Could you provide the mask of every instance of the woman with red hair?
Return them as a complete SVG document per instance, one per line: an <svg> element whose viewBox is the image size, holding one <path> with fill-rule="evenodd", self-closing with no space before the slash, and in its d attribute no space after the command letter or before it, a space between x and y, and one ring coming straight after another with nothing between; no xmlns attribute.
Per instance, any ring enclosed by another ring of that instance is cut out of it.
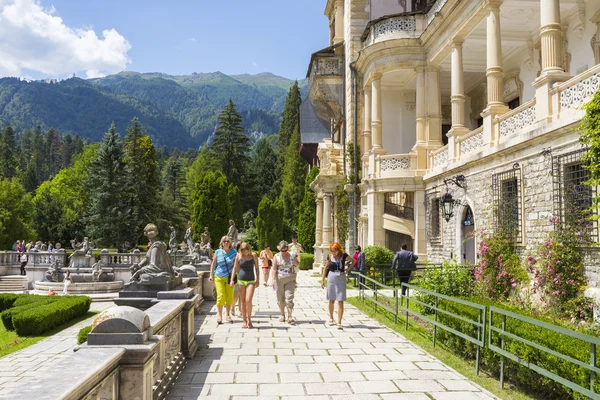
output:
<svg viewBox="0 0 600 400"><path fill-rule="evenodd" d="M326 297L329 302L329 317L330 315L329 326L335 325L333 317L334 307L334 303L338 301L338 309L337 318L338 316L337 328L342 330L342 320L344 309L344 302L346 299L346 278L349 272L354 268L356 261L346 253L343 250L342 246L337 242L333 242L330 246L330 253L325 263L321 281L321 287L324 288L324 280L327 275L327 288Z"/></svg>

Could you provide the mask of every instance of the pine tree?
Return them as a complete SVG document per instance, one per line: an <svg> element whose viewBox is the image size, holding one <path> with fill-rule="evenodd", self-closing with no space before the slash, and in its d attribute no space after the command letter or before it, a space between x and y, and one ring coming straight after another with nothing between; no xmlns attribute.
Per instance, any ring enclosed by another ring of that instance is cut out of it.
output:
<svg viewBox="0 0 600 400"><path fill-rule="evenodd" d="M65 168L69 166L71 161L71 153L72 149L71 148L73 141L72 137L70 134L66 134L63 139L61 143L61 145L62 167Z"/></svg>
<svg viewBox="0 0 600 400"><path fill-rule="evenodd" d="M50 129L46 135L46 153L48 169L48 173L49 177L56 175L60 169L62 164L61 146L59 134L56 130Z"/></svg>
<svg viewBox="0 0 600 400"><path fill-rule="evenodd" d="M156 150L150 137L145 135L145 131L138 119L134 118L131 125L127 129L127 133L123 145L125 167L127 179L128 197L127 201L131 214L131 219L133 223L130 228L130 236L135 244L142 237L143 227L157 217L157 198L159 182L158 175L158 165L156 159Z"/></svg>
<svg viewBox="0 0 600 400"><path fill-rule="evenodd" d="M163 189L161 199L161 204L160 219L166 222L164 227L173 226L180 232L186 229L186 225L189 218L189 200L186 182L184 166L182 160L171 157L166 164L162 176L162 185ZM163 228L161 225L158 229L163 232ZM166 228L164 232L168 232Z"/></svg>
<svg viewBox="0 0 600 400"><path fill-rule="evenodd" d="M76 134L73 140L71 155L72 157L79 154L83 152L84 143L79 134Z"/></svg>
<svg viewBox="0 0 600 400"><path fill-rule="evenodd" d="M13 129L9 126L4 131L0 139L0 173L2 177L11 179L15 176L17 163L15 136Z"/></svg>
<svg viewBox="0 0 600 400"><path fill-rule="evenodd" d="M231 98L228 103L218 116L218 123L210 149L212 154L217 161L218 169L222 171L228 181L236 186L243 188L242 184L244 183L249 160L248 154L250 145L248 136L244 135L244 130L242 126L242 119Z"/></svg>
<svg viewBox="0 0 600 400"><path fill-rule="evenodd" d="M291 141L292 135L296 126L299 126L300 121L299 114L300 116L299 109L302 100L297 80L289 90L286 100L278 135L276 173L277 179L274 184L276 194L278 197L282 189L283 171L287 149Z"/></svg>
<svg viewBox="0 0 600 400"><path fill-rule="evenodd" d="M298 240L303 246L306 252L312 253L315 242L316 218L316 205L314 192L310 189L310 185L319 174L319 168L313 167L307 177L304 188L304 198L298 210Z"/></svg>
<svg viewBox="0 0 600 400"><path fill-rule="evenodd" d="M211 237L211 244L213 248L217 248L220 238L227 233L228 227L228 222L231 218L231 207L228 196L228 190L229 184L223 173L219 171L207 172L199 176L196 182L194 190L191 195L191 219L193 224L194 236L198 239L205 226L208 227Z"/></svg>
<svg viewBox="0 0 600 400"><path fill-rule="evenodd" d="M241 227L243 224L243 214L240 195L240 189L236 186L230 183L228 190L228 195L229 201L231 205L232 211L232 218L236 224L237 227Z"/></svg>
<svg viewBox="0 0 600 400"><path fill-rule="evenodd" d="M288 221L290 226L297 226L297 209L302 201L304 196L304 188L306 176L307 165L304 159L300 155L300 134L297 125L293 133L288 147L285 154L285 161L282 184L281 198L284 205L284 216Z"/></svg>
<svg viewBox="0 0 600 400"><path fill-rule="evenodd" d="M257 207L262 196L266 196L273 200L278 196L274 185L277 178L276 172L277 168L277 157L272 144L270 138L263 138L258 141L256 145L250 168L254 177L254 187L259 196L255 206Z"/></svg>
<svg viewBox="0 0 600 400"><path fill-rule="evenodd" d="M256 228L258 237L259 245L261 248L267 243L274 247L283 239L283 206L279 200L274 202L265 196L261 201L258 207L258 214L256 220Z"/></svg>
<svg viewBox="0 0 600 400"><path fill-rule="evenodd" d="M91 165L86 185L90 193L90 205L87 220L87 232L98 244L105 245L113 244L118 246L125 240L130 238L130 226L137 221L131 221L131 215L130 204L126 201L128 197L125 170L125 164L123 160L123 147L113 123L103 140L96 159Z"/></svg>

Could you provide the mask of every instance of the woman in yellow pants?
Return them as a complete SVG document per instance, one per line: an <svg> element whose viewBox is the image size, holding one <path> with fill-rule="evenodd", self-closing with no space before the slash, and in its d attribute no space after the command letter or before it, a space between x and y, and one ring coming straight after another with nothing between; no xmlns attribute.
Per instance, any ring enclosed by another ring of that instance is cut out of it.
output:
<svg viewBox="0 0 600 400"><path fill-rule="evenodd" d="M234 301L234 288L230 286L230 279L234 269L234 265L237 252L232 246L231 239L227 236L223 236L220 242L219 249L216 250L211 264L209 279L212 283L213 279L217 295L217 308L218 312L217 321L218 325L222 323L222 316L224 305L226 309L226 321L233 322L230 314Z"/></svg>

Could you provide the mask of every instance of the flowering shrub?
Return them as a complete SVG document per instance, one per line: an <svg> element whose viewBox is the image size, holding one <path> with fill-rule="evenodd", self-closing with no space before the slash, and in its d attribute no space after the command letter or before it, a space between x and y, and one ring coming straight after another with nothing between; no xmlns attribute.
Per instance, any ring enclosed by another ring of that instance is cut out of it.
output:
<svg viewBox="0 0 600 400"><path fill-rule="evenodd" d="M545 242L538 247L536 258L529 256L527 262L530 273L534 275L534 291L539 292L544 303L556 312L564 313L567 302L582 295L582 290L586 283L584 272L583 257L580 249L587 241L586 227L584 221L580 221L576 227L568 226L561 226L557 217L552 217L550 221L554 226L554 230L549 233Z"/></svg>
<svg viewBox="0 0 600 400"><path fill-rule="evenodd" d="M519 257L514 251L513 243L511 243L510 236L501 231L490 233L483 228L478 234L481 239L478 249L479 265L475 268L474 272L476 284L475 289L476 294L482 297L498 300L502 300L507 298L511 292L514 292L519 284L527 279L527 275L525 271L521 266Z"/></svg>

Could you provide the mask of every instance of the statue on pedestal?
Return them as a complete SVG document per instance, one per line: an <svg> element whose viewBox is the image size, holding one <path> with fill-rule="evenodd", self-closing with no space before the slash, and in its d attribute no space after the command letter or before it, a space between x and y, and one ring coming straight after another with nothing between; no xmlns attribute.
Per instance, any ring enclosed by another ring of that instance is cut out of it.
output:
<svg viewBox="0 0 600 400"><path fill-rule="evenodd" d="M170 290L181 283L181 277L173 268L171 257L167 252L166 245L162 242L155 239L158 237L158 230L155 224L148 224L144 229L144 234L149 240L151 245L145 257L141 262L133 264L130 269L132 273L130 281L138 284L142 286L161 286L163 291L167 286L166 290Z"/></svg>
<svg viewBox="0 0 600 400"><path fill-rule="evenodd" d="M90 268L95 262L95 258L91 255L89 239L85 236L83 242L79 245L75 243L75 240L71 240L72 248L73 246L74 252L67 258L70 260L69 264L69 268L81 268L79 267Z"/></svg>
<svg viewBox="0 0 600 400"><path fill-rule="evenodd" d="M171 232L169 242L169 251L172 252L177 251L177 247L176 232L174 227L172 226L170 226Z"/></svg>
<svg viewBox="0 0 600 400"><path fill-rule="evenodd" d="M229 230L227 234L227 235L231 240L233 249L237 248L238 240L238 233L234 220L230 220L229 223Z"/></svg>
<svg viewBox="0 0 600 400"><path fill-rule="evenodd" d="M188 249L188 253L190 256L193 252L194 244L192 236L192 222L188 220L188 228L184 236L184 241L186 242Z"/></svg>
<svg viewBox="0 0 600 400"><path fill-rule="evenodd" d="M210 243L210 234L208 231L208 227L204 227L204 231L201 235L200 250L200 255L203 256L207 257L211 260L213 255L212 249Z"/></svg>

